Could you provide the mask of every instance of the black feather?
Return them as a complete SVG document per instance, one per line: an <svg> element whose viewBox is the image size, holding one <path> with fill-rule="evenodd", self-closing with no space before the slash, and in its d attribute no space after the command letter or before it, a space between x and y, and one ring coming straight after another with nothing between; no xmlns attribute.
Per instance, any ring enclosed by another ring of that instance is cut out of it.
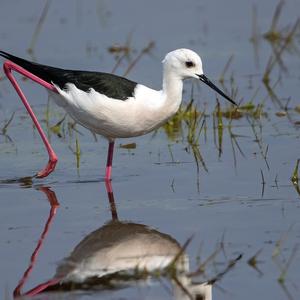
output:
<svg viewBox="0 0 300 300"><path fill-rule="evenodd" d="M67 83L73 83L77 88L87 92L92 88L96 91L109 97L121 100L125 100L129 97L133 96L135 87L136 87L137 83L116 75L107 73L87 71L72 70L68 70L57 68L28 61L0 50L0 56L1 56L11 61L44 80L49 83L53 83L57 85L62 89L66 86Z"/></svg>

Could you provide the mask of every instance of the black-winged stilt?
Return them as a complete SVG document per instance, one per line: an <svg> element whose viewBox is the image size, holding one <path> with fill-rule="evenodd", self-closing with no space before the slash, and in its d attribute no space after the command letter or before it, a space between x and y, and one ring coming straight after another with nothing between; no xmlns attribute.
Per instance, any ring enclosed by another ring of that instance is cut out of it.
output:
<svg viewBox="0 0 300 300"><path fill-rule="evenodd" d="M163 83L160 92L122 77L106 73L60 69L27 61L0 50L0 56L9 60L4 62L4 71L19 95L34 123L45 145L49 155L49 161L45 168L37 173L36 177L46 177L53 171L57 162L57 157L51 146L26 98L13 75L12 70L17 72L40 84L49 90L54 97L56 104L64 108L69 115L76 121L93 132L107 138L109 143L105 179L110 181L115 139L143 135L159 127L177 112L182 100L182 94L183 80L187 78L196 78L205 83L229 101L236 106L236 103L226 95L207 78L203 73L201 58L194 51L187 49L177 49L167 54L163 61Z"/></svg>
<svg viewBox="0 0 300 300"><path fill-rule="evenodd" d="M111 212L111 220L84 237L81 242L74 247L69 256L65 258L58 264L55 275L50 279L39 284L25 293L23 289L36 265L43 257L38 257L48 235L59 205L55 192L46 187L37 188L45 193L51 206L50 212L45 224L44 229L31 256L29 264L13 293L14 298L26 297L32 297L44 292L61 292L89 290L89 291L106 289L112 286L116 289L133 286L139 283L143 283L150 287L157 280L170 280L173 295L172 299L184 300L195 299L212 300L212 285L209 281L205 282L195 282L191 276L189 257L185 250L191 239L187 240L182 247L173 236L142 224L119 220L111 182L106 180L105 184Z"/></svg>

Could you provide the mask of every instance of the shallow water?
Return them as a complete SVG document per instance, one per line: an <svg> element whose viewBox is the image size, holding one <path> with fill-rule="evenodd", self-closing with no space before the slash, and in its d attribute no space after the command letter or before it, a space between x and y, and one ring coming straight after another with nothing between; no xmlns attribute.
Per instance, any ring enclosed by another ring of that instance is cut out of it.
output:
<svg viewBox="0 0 300 300"><path fill-rule="evenodd" d="M274 46L261 36L269 30L277 3L273 1L256 2L231 0L221 5L219 1L200 2L196 1L131 1L126 3L115 1L89 1L87 5L79 1L52 1L35 40L33 56L38 62L68 68L111 71L115 63L114 56L106 50L114 44L124 45L128 39L132 61L150 41L155 41L155 47L140 59L127 76L132 79L160 89L161 73L161 61L166 52L181 47L192 48L202 56L205 73L220 86L217 81L232 54L233 58L225 75L225 86L230 92L232 86L238 90L235 100L244 104L252 99L255 105L264 103L264 115L257 119L250 114L232 122L232 129L242 153L238 149L228 130L228 119L223 118L224 123L221 152L216 131L213 126L213 113L216 103L214 93L204 86L194 83L193 96L199 110L206 112L206 130L201 132L199 142L207 172L200 163L199 171L186 137L189 126L183 125L183 135L170 140L163 129L143 137L116 141L117 146L134 142L138 146L130 150L118 147L115 154L112 185L116 208L110 205L103 177L108 142L99 137L97 143L89 132L79 126L69 133L65 123L61 138L48 130L52 145L60 158L55 172L45 179L19 179L34 174L45 165L47 157L38 135L9 82L0 74L0 129L15 114L4 135L0 135L0 260L1 264L0 285L1 299L12 299L14 290L25 272L47 222L51 208L49 200L56 198L59 204L43 239L32 268L21 290L21 295L53 277L57 267L85 237L117 216L120 221L143 224L169 236L182 245L192 236L192 240L185 250L189 260L189 268L192 272L221 246L221 250L205 264L205 273L195 278L200 282L206 282L224 271L230 262L243 254L242 258L212 286L212 299L298 299L300 294L299 278L300 254L299 194L290 179L299 156L299 114L295 109L299 102L300 61L297 52L290 45L281 55L286 71L276 64L270 75L270 84L280 103L271 98L261 79ZM44 6L33 1L3 1L0 5L0 33L1 49L31 59L27 52ZM172 299L177 284L164 277L157 280L130 282L124 287L79 289L41 293L34 297L39 299ZM45 126L48 95L43 89L27 81L21 83L26 95ZM294 25L299 15L300 1L286 1L276 26L278 32ZM253 28L252 10L255 3L257 10L257 38L259 61L255 59L254 47L250 40ZM53 126L64 117L64 113L50 102L49 125ZM189 102L192 88L191 82L185 82L184 102ZM76 137L79 141L81 152L79 169L76 165ZM122 75L129 65L125 59L115 73ZM292 40L294 47L299 48L299 28ZM247 262L256 255L256 269ZM219 99L222 109L228 108L226 100ZM287 105L287 115L280 117L275 114L283 111ZM54 192L51 197L46 187Z"/></svg>

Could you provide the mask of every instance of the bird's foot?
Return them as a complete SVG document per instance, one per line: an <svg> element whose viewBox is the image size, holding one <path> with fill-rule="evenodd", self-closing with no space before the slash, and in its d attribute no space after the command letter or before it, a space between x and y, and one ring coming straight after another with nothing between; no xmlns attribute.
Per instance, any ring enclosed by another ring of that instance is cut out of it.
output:
<svg viewBox="0 0 300 300"><path fill-rule="evenodd" d="M35 176L35 177L39 178L43 178L48 176L48 175L54 171L57 161L57 158L52 158L54 159L50 159L47 164L45 168L37 173Z"/></svg>

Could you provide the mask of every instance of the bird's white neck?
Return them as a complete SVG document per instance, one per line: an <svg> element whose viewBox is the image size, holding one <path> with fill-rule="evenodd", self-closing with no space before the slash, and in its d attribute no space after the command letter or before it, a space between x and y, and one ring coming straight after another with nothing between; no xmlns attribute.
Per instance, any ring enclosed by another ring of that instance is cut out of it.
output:
<svg viewBox="0 0 300 300"><path fill-rule="evenodd" d="M183 84L182 78L173 72L168 68L164 67L163 81L163 85L162 89L165 96L165 101L164 105L167 110L170 110L171 114L175 114L179 108L180 105L182 100L182 96Z"/></svg>

